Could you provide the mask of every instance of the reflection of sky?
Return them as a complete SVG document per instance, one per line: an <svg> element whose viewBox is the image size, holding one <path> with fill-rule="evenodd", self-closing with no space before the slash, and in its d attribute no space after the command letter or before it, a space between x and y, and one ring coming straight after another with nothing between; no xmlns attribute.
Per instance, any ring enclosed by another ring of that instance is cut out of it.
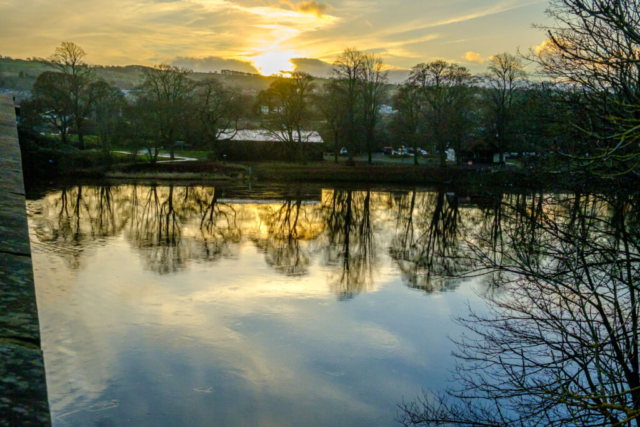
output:
<svg viewBox="0 0 640 427"><path fill-rule="evenodd" d="M55 251L35 250L34 261L50 398L56 425L239 425L274 426L299 425L392 425L397 405L403 397L411 399L425 387L441 387L452 364L447 333L456 336L460 331L449 317L465 313L467 300L477 301L473 285L461 286L454 292L427 295L404 286L381 241L373 288L348 301L338 301L328 281L332 269L321 262L321 254L311 251L312 261L305 276L286 277L265 264L265 256L248 237L241 242L236 256L211 262L192 262L176 273L160 275L145 267L144 255L121 234L92 247L82 260L82 269L72 269ZM388 222L378 221L379 236L391 235Z"/></svg>

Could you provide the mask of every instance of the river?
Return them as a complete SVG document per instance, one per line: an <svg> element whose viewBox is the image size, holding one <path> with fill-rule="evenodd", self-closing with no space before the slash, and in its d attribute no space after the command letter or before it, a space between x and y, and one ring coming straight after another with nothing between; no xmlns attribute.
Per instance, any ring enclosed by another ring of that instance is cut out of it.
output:
<svg viewBox="0 0 640 427"><path fill-rule="evenodd" d="M479 295L488 288L483 278L451 279L452 275L466 272L464 262L452 261L466 236L492 224L496 217L486 195L427 189L351 189L316 186L286 187L269 184L258 188L169 185L51 185L29 192L28 208L34 267L50 402L55 426L197 426L394 426L399 402L416 398L424 388L444 388L454 364L449 336L458 337L463 329L453 319L466 314L469 307L482 311L485 306Z"/></svg>

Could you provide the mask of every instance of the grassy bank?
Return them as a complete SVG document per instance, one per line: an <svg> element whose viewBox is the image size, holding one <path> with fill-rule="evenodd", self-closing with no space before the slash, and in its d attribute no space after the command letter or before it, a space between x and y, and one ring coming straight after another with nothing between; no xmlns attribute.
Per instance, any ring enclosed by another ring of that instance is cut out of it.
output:
<svg viewBox="0 0 640 427"><path fill-rule="evenodd" d="M344 183L348 182L359 183L400 184L422 185L445 184L484 183L491 185L522 183L525 177L523 173L512 170L508 170L496 172L480 172L476 170L462 169L455 167L444 168L428 166L414 166L409 164L376 165L358 164L354 166L347 166L343 163L322 162L303 165L287 163L257 163L247 164L251 169L252 177L260 181L291 182L327 182Z"/></svg>
<svg viewBox="0 0 640 427"><path fill-rule="evenodd" d="M581 186L592 179L581 174L554 174L534 171L513 165L501 168L483 170L460 168L454 165L444 168L438 167L429 159L421 159L422 164L414 166L412 161L404 163L402 159L375 158L374 165L368 165L365 159L358 158L355 166L348 166L343 158L338 164L331 161L310 162L305 164L281 162L251 162L247 163L215 162L202 159L202 153L181 151L177 155L200 159L196 161L162 162L152 164L145 162L147 156L137 156L138 163L133 163L132 155L114 152L107 155L99 150L80 150L61 145L59 141L39 135L21 133L20 137L23 154L23 168L26 176L30 181L54 178L101 178L151 181L245 182L314 183L354 184L415 185L423 186L447 184L459 187L472 186L499 186L538 187L543 186L573 188L572 182Z"/></svg>

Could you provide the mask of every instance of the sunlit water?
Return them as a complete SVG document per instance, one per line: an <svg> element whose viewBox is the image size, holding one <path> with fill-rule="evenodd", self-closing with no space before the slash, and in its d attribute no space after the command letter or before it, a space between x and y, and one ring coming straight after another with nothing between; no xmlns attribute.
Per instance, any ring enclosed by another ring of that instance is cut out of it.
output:
<svg viewBox="0 0 640 427"><path fill-rule="evenodd" d="M55 425L98 426L394 426L398 403L415 398L424 388L443 388L453 365L449 335L455 337L463 331L452 319L468 312L468 306L483 309L477 293L484 287L479 280L455 281L438 279L442 269L455 270L438 256L454 249L469 228L478 227L486 215L471 199L433 191L353 191L319 187L285 191L277 187L254 190L205 187L121 185L54 188L31 195L28 211L49 396Z"/></svg>

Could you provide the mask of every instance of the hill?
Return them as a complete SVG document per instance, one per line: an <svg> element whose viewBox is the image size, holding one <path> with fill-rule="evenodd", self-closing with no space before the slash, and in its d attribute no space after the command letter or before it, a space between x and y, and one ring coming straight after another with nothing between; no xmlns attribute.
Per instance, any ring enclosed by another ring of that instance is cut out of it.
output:
<svg viewBox="0 0 640 427"><path fill-rule="evenodd" d="M6 58L0 58L0 92L14 92L28 94L31 90L38 76L43 72L51 70L51 68L47 63L40 60L28 60ZM214 78L229 86L237 86L246 94L255 95L262 90L267 89L276 77L267 77L255 74L245 74L239 73L231 74L209 73L193 73L190 77L198 81L208 78ZM95 72L98 77L119 88L127 90L133 89L142 83L144 66L135 65L125 66L103 66L99 65L94 67ZM326 79L318 79L318 83L322 83Z"/></svg>

